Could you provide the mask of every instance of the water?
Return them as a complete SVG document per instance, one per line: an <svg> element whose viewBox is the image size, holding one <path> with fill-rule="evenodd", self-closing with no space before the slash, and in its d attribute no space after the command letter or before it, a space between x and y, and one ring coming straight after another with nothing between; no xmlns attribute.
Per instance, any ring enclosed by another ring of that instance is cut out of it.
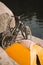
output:
<svg viewBox="0 0 43 65"><path fill-rule="evenodd" d="M37 19L36 15L34 15L33 17L32 15L32 20L29 20L25 21L26 25L30 26L31 32L32 30L32 35L40 38L43 39L43 20L41 20Z"/></svg>

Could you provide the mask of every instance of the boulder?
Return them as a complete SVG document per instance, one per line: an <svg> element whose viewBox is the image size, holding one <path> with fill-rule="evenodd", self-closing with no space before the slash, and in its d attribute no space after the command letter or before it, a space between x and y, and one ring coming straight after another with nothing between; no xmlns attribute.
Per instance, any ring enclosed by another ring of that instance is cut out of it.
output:
<svg viewBox="0 0 43 65"><path fill-rule="evenodd" d="M9 15L13 16L13 13L12 12L4 3L0 2L0 14L4 13L8 13Z"/></svg>
<svg viewBox="0 0 43 65"><path fill-rule="evenodd" d="M8 24L10 24L11 27L14 27L15 26L15 17L11 17L15 15L12 13L12 11L4 4L2 2L0 2L0 33L1 33L7 30L6 29L7 29ZM10 22L10 23L9 23Z"/></svg>

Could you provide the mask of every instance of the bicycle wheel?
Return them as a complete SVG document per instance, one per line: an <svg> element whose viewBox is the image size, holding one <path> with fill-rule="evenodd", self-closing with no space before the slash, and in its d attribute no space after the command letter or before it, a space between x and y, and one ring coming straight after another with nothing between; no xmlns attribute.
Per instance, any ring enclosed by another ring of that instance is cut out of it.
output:
<svg viewBox="0 0 43 65"><path fill-rule="evenodd" d="M10 34L10 36L6 34L3 38L2 41L2 47L5 48L11 45L12 36Z"/></svg>

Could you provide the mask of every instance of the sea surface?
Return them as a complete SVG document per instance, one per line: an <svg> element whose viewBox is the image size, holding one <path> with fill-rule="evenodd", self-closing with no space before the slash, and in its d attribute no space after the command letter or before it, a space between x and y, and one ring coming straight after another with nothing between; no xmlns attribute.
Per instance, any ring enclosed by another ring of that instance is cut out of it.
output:
<svg viewBox="0 0 43 65"><path fill-rule="evenodd" d="M29 26L30 26L31 31L33 36L35 36L39 38L43 39L43 20L41 18L41 20L36 18L38 17L34 15L33 17L32 15L32 20L27 19L27 21L25 21L25 24Z"/></svg>

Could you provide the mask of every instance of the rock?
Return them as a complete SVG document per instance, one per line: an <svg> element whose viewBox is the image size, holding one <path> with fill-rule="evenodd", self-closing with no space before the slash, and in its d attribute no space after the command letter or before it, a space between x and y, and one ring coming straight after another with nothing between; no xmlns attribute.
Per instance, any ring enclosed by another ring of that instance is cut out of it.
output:
<svg viewBox="0 0 43 65"><path fill-rule="evenodd" d="M21 44L27 48L30 48L31 44L35 44L36 43L30 40L21 40L21 42L20 40Z"/></svg>
<svg viewBox="0 0 43 65"><path fill-rule="evenodd" d="M4 4L1 2L0 3L0 33L4 32L5 30L6 32L7 26L9 23L10 25L12 27L16 26L15 25L15 18L11 16L15 16L14 15L10 9ZM12 22L10 23L8 22Z"/></svg>
<svg viewBox="0 0 43 65"><path fill-rule="evenodd" d="M0 65L18 65L15 61L11 59L1 47L0 48Z"/></svg>
<svg viewBox="0 0 43 65"><path fill-rule="evenodd" d="M5 13L7 13L11 16L13 16L13 13L12 12L4 3L0 2L0 14Z"/></svg>

